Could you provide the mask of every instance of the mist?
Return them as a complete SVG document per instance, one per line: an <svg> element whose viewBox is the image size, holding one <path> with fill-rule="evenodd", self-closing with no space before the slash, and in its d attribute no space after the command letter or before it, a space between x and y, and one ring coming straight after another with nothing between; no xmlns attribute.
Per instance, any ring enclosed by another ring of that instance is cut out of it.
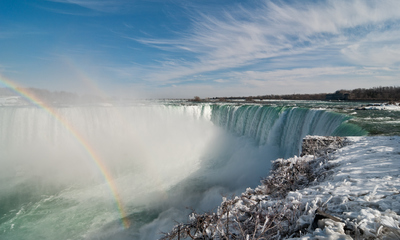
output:
<svg viewBox="0 0 400 240"><path fill-rule="evenodd" d="M0 152L1 180L0 194L7 197L1 199L1 213L7 216L2 220L23 223L32 237L49 236L48 238L82 237L91 239L128 238L157 239L161 231L167 231L176 221L186 219L191 210L208 211L215 209L222 197L241 192L247 187L256 186L261 178L269 172L269 160L276 157L268 147L260 147L249 138L232 135L210 122L211 110L210 106L187 106L152 104L134 104L129 106L74 106L54 108L52 113L36 107L27 107L1 108L0 142L5 151ZM108 184L112 180L115 185L119 199L132 226L128 229L121 229L121 215L115 205L116 200ZM74 231L63 228L56 232L46 226L67 225ZM15 239L29 233L19 230L18 234L14 234ZM105 178L102 169L110 173L112 179ZM22 213L13 217L10 208ZM33 223L29 219L35 215L40 221ZM96 159L89 153L93 151Z"/></svg>

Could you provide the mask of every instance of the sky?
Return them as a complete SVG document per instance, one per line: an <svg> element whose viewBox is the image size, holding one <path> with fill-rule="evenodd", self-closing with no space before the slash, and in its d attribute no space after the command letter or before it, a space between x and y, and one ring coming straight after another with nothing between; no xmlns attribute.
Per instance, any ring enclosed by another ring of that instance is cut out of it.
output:
<svg viewBox="0 0 400 240"><path fill-rule="evenodd" d="M68 91L80 94L104 93L115 96L128 96L138 98L175 98L247 96L305 93L330 93L340 89L368 88L380 86L400 86L400 0L306 0L302 1L280 0L119 0L1 0L0 5L0 76L26 87L42 88L54 91Z"/></svg>

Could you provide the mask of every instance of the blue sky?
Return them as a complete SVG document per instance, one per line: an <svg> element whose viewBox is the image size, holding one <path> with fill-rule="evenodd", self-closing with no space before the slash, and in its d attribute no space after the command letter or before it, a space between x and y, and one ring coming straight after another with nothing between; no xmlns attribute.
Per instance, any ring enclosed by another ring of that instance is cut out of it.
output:
<svg viewBox="0 0 400 240"><path fill-rule="evenodd" d="M85 93L106 93L112 95L126 95L141 98L180 98L226 96L332 92L339 89L366 88L380 86L400 86L400 0L372 0L292 1L178 0L103 0L1 0L0 5L0 75L24 86Z"/></svg>

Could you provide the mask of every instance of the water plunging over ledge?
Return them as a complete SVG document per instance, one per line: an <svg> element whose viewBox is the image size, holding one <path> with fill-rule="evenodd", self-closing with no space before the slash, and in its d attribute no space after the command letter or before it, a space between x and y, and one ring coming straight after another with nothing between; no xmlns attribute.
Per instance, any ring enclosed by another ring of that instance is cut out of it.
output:
<svg viewBox="0 0 400 240"><path fill-rule="evenodd" d="M245 188L257 186L260 179L268 173L271 161L279 157L287 157L299 153L302 138L307 134L320 135L361 135L366 133L358 127L347 123L349 116L323 110L285 106L213 104L190 105L171 103L153 103L121 106L82 106L54 107L53 115L36 107L24 106L0 107L0 143L3 150L0 154L0 236L9 239L99 239L132 238L155 239L160 231L169 230L173 221L185 219L190 207L202 211L209 211L219 204L221 196L242 192ZM131 225L126 230L121 223L121 209L117 209L119 203Z"/></svg>

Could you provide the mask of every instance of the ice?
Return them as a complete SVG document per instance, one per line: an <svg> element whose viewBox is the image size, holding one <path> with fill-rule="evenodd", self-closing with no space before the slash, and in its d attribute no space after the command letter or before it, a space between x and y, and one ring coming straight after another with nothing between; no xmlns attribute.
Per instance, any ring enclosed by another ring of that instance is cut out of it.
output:
<svg viewBox="0 0 400 240"><path fill-rule="evenodd" d="M370 106L363 107L363 109L368 110L379 110L396 111L400 111L400 106L397 102L397 104L374 104Z"/></svg>
<svg viewBox="0 0 400 240"><path fill-rule="evenodd" d="M207 234L215 239L220 239L223 234L229 235L236 229L241 229L236 233L244 239L274 238L278 239L307 240L328 239L332 240L347 239L400 239L400 136L369 136L367 137L348 137L346 145L337 151L329 153L318 160L317 156L306 155L289 159L279 159L274 162L284 169L279 169L283 175L293 173L295 169L308 165L314 167L307 173L327 173L324 177L318 176L313 180L309 177L310 183L300 178L303 185L292 181L288 184L298 187L285 194L281 193L271 193L270 185L263 184L254 189L248 188L245 193L230 200L225 197L217 214L191 216L190 224L198 223L198 219L210 216L215 219L202 226L209 230L219 226L219 234L212 231ZM272 179L268 184L277 184ZM220 217L223 212L225 217ZM229 215L226 210L230 209ZM296 177L286 180L296 179ZM229 226L225 228L220 226Z"/></svg>
<svg viewBox="0 0 400 240"><path fill-rule="evenodd" d="M338 165L335 169L331 169L335 172L328 179L316 185L299 191L303 197L303 204L309 202L318 197L322 199L332 198L326 205L326 211L332 213L348 222L354 222L361 231L360 235L365 239L374 239L386 234L386 236L388 231L379 231L382 226L386 228L391 227L398 230L399 223L394 220L399 218L400 182L400 136L384 137L353 137L349 138L350 144L331 156ZM307 238L301 237L292 239L344 239L342 230L339 226L333 227L324 223L324 230L316 230L312 233L308 233ZM290 193L286 199L290 200ZM329 230L325 230L328 226Z"/></svg>

